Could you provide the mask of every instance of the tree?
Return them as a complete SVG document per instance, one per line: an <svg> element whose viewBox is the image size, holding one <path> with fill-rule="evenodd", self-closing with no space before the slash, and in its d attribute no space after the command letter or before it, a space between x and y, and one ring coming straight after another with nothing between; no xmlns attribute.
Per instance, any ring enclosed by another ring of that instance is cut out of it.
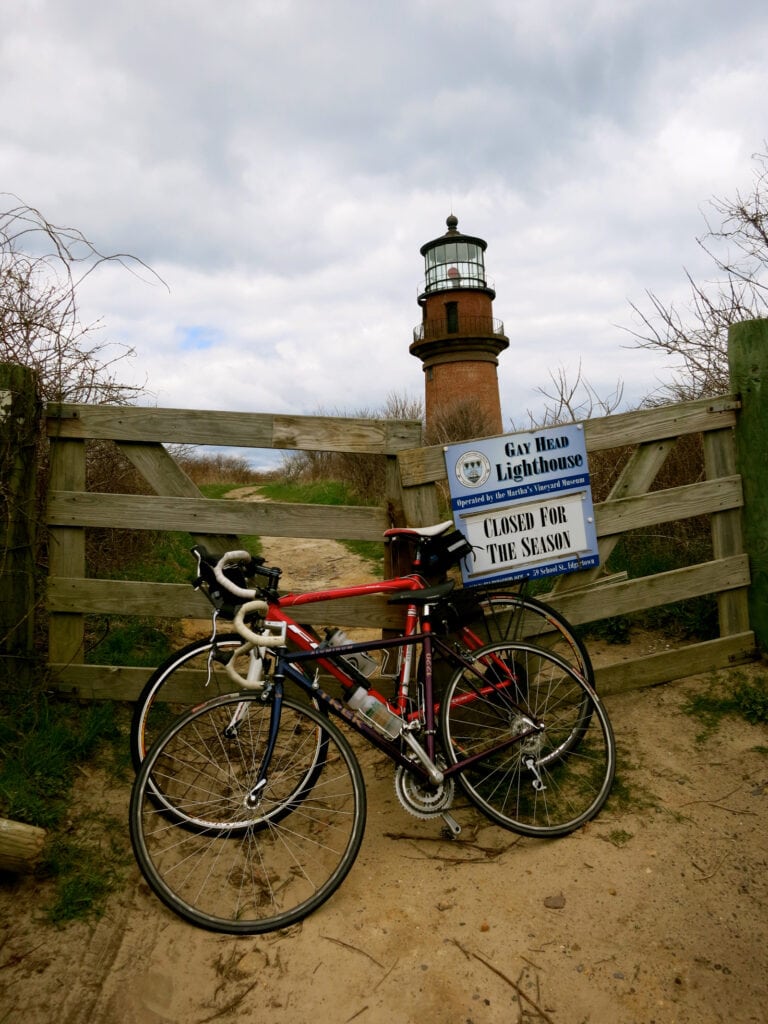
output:
<svg viewBox="0 0 768 1024"><path fill-rule="evenodd" d="M41 398L45 401L65 401L123 404L144 390L119 383L115 373L116 364L133 353L131 349L94 339L100 324L83 325L80 320L77 296L79 284L100 265L107 262L117 262L132 272L143 271L160 280L140 259L124 254L103 255L79 230L53 225L39 211L7 193L3 195L12 205L0 214L0 362L19 364L34 369Z"/></svg>
<svg viewBox="0 0 768 1024"><path fill-rule="evenodd" d="M709 203L720 222L714 227L706 217L707 231L697 242L714 264L716 280L699 285L686 270L691 296L686 310L681 314L673 304L667 305L653 292L646 293L652 307L648 313L631 304L642 325L639 330L631 330L640 348L661 350L676 360L674 381L663 390L667 396L679 400L727 393L730 389L727 350L728 329L731 323L768 316L768 155L768 151L754 155L754 184L746 195L737 192L734 199L713 198Z"/></svg>
<svg viewBox="0 0 768 1024"><path fill-rule="evenodd" d="M528 424L512 421L512 429L518 431L542 429L599 416L608 416L620 407L623 397L623 383L619 380L610 394L602 397L583 374L580 361L575 380L569 380L566 368L561 366L555 371L550 371L551 389L540 385L536 390L545 400L544 407L538 411L526 410Z"/></svg>

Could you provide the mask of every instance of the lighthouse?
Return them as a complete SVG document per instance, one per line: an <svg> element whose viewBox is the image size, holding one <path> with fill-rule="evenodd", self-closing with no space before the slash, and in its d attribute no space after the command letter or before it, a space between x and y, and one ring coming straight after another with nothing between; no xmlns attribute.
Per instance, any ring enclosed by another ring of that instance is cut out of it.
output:
<svg viewBox="0 0 768 1024"><path fill-rule="evenodd" d="M422 361L425 378L425 402L426 434L433 442L465 439L454 435L468 424L476 428L470 436L499 434L503 432L497 372L499 354L510 345L502 322L493 317L494 289L488 285L484 257L487 244L483 239L458 232L458 219L452 214L446 220L446 234L424 244L420 250L425 262L424 283L418 301L422 309L422 321L414 330L410 352Z"/></svg>

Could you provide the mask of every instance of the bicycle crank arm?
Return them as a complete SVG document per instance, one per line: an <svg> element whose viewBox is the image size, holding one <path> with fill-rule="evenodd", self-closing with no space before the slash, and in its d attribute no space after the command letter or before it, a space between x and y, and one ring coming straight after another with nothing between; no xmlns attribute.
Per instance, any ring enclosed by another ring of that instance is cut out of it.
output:
<svg viewBox="0 0 768 1024"><path fill-rule="evenodd" d="M425 769L431 783L436 786L440 785L445 779L444 773L437 768L424 749L409 731L403 730L402 737L411 749Z"/></svg>
<svg viewBox="0 0 768 1024"><path fill-rule="evenodd" d="M449 812L445 811L440 815L452 837L456 837L461 833L462 829L460 825L452 816Z"/></svg>

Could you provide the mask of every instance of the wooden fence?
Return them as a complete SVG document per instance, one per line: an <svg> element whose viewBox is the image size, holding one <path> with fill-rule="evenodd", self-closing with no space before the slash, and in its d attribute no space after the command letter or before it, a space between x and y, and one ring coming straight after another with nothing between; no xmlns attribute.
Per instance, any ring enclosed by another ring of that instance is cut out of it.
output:
<svg viewBox="0 0 768 1024"><path fill-rule="evenodd" d="M50 662L62 691L83 697L131 699L147 677L148 669L83 664L84 617L91 614L185 617L207 616L208 604L188 586L86 578L85 530L106 527L184 531L220 550L237 545L236 534L377 540L391 523L425 524L441 518L436 485L446 477L442 448L421 448L419 423L71 405L49 409L48 431L51 442L51 489L49 498L50 570L47 599L50 616ZM720 638L598 669L598 683L605 692L656 683L688 674L738 663L755 657L755 638L749 624L747 596L751 575L741 533L742 488L735 461L735 430L740 402L734 395L586 421L586 441L589 454L616 449L625 462L608 499L594 508L602 563L625 532L693 516L710 516L713 558L703 563L640 579L614 581L595 570L559 578L548 598L575 623L584 623L709 594L718 594ZM160 442L298 450L349 451L387 459L387 507L324 507L270 503L226 502L204 499ZM85 448L89 439L113 439L156 492L151 496L90 493L85 490ZM302 618L309 622L359 626L398 626L400 613L379 597L303 607ZM652 490L660 469L676 442L693 434L702 435L706 478L670 489Z"/></svg>

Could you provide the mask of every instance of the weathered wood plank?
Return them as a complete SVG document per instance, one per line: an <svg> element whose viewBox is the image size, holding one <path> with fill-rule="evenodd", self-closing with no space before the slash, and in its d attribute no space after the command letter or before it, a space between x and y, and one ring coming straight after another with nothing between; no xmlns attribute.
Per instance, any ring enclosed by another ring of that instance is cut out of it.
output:
<svg viewBox="0 0 768 1024"><path fill-rule="evenodd" d="M597 589L589 588L584 592L561 595L548 594L544 597L575 624L621 615L712 593L744 587L749 584L749 567L747 555L718 560L639 579L610 584ZM202 595L183 585L97 580L52 578L49 582L49 608L55 612L67 609L81 613L140 614L168 617L204 617L210 609ZM402 613L388 605L385 597L370 597L303 605L297 616L301 622L395 628L402 622Z"/></svg>
<svg viewBox="0 0 768 1024"><path fill-rule="evenodd" d="M703 445L705 468L708 479L736 472L735 432L731 430L706 432L703 436ZM721 512L712 516L711 525L713 553L716 558L727 557L744 551L742 515L739 510ZM743 590L718 594L718 616L721 636L743 632L750 628L748 591Z"/></svg>
<svg viewBox="0 0 768 1024"><path fill-rule="evenodd" d="M584 427L588 452L660 440L703 431L733 427L736 421L736 411L740 406L738 399L733 396L721 396L615 415L584 421Z"/></svg>
<svg viewBox="0 0 768 1024"><path fill-rule="evenodd" d="M46 832L41 828L0 817L0 871L16 873L30 872L36 867L42 858Z"/></svg>
<svg viewBox="0 0 768 1024"><path fill-rule="evenodd" d="M598 536L614 534L709 513L739 508L744 503L740 476L735 475L719 479L704 481L654 492L637 497L629 497L598 504L594 509Z"/></svg>
<svg viewBox="0 0 768 1024"><path fill-rule="evenodd" d="M436 490L433 485L423 485L415 487L403 488L403 505L407 523L411 526L427 526L436 524L441 521L440 510Z"/></svg>
<svg viewBox="0 0 768 1024"><path fill-rule="evenodd" d="M543 599L557 608L574 624L585 623L660 606L695 597L748 586L750 581L749 562L747 555L739 555L695 565L655 575L613 584L576 593L542 595Z"/></svg>
<svg viewBox="0 0 768 1024"><path fill-rule="evenodd" d="M375 454L392 454L420 443L421 427L420 421L378 420L361 418L285 416L257 413L62 404L48 406L49 435L63 438L96 438L126 441L180 443L184 444L356 452Z"/></svg>
<svg viewBox="0 0 768 1024"><path fill-rule="evenodd" d="M224 502L219 500L137 495L113 495L68 491L53 491L49 497L48 523L55 526L124 527L128 524L137 529L191 531L198 533L249 534L311 538L379 540L390 524L386 512L379 507L328 506L273 503Z"/></svg>
<svg viewBox="0 0 768 1024"><path fill-rule="evenodd" d="M753 632L747 631L740 634L694 644L629 661L596 668L596 686L601 695L608 696L631 690L655 685L718 669L725 669L756 660L758 653Z"/></svg>
<svg viewBox="0 0 768 1024"><path fill-rule="evenodd" d="M607 698L629 690L658 685L694 674L729 668L752 661L758 656L753 633L748 631L738 635L695 644L629 661L601 667L596 670L597 691ZM56 688L63 694L91 699L136 700L152 669L91 665L52 665ZM168 697L191 703L216 694L219 689L204 688L205 679L202 672L182 671L178 675L174 689L167 692Z"/></svg>
<svg viewBox="0 0 768 1024"><path fill-rule="evenodd" d="M48 607L51 612L74 611L83 614L102 614L141 615L174 618L207 618L212 607L202 594L193 590L191 586L130 581L60 578L49 579L48 592ZM352 598L307 604L296 610L295 618L304 623L396 629L404 623L402 607L389 605L386 596L371 595L356 599Z"/></svg>
<svg viewBox="0 0 768 1024"><path fill-rule="evenodd" d="M583 421L588 452L657 441L692 433L734 426L739 402L732 396L702 400ZM407 487L447 479L442 445L403 451L399 456L403 485Z"/></svg>
<svg viewBox="0 0 768 1024"><path fill-rule="evenodd" d="M77 577L84 576L86 571L85 532L78 524L68 524L67 528L61 530L52 525L49 531L49 574ZM85 443L80 441L61 441L51 446L49 487L78 490L85 487L86 474L85 455ZM49 621L49 658L55 661L65 661L76 660L82 656L84 641L84 621L81 615L73 614L71 609L64 608L59 615L51 617Z"/></svg>

